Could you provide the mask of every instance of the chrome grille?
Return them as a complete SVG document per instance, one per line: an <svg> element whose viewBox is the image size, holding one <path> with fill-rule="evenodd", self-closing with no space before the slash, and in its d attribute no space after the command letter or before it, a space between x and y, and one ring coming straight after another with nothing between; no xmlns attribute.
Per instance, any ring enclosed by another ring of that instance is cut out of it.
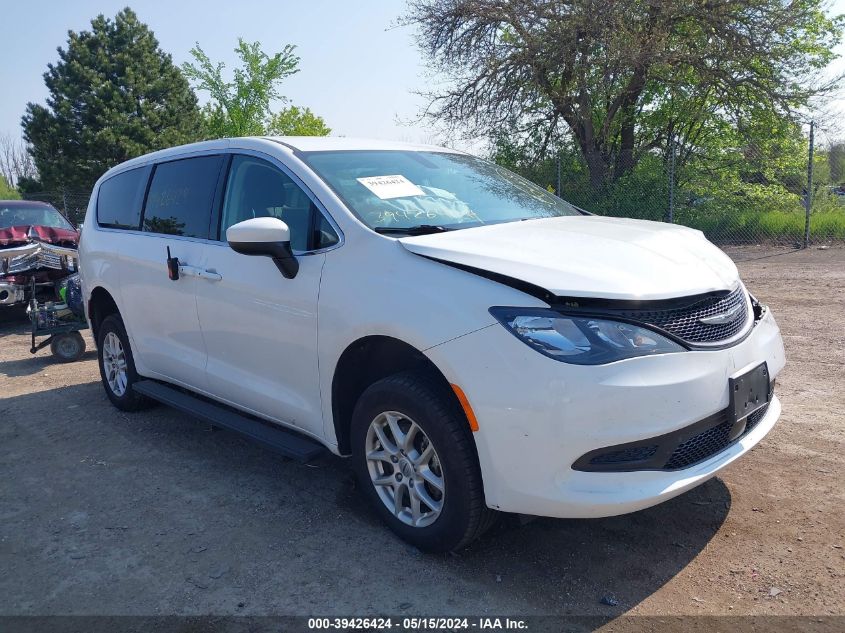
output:
<svg viewBox="0 0 845 633"><path fill-rule="evenodd" d="M736 290L722 297L710 297L682 308L662 310L631 310L621 311L620 315L658 327L690 343L716 343L727 340L741 332L748 322L749 316L748 305L743 287L739 286ZM726 313L738 307L739 311L731 322L723 324L703 324L700 319Z"/></svg>
<svg viewBox="0 0 845 633"><path fill-rule="evenodd" d="M37 267L37 254L33 253L34 254L27 254L14 257L13 258L4 260L5 264L4 264L2 272L7 273L17 273L26 271Z"/></svg>
<svg viewBox="0 0 845 633"><path fill-rule="evenodd" d="M51 268L60 270L63 269L61 255L45 251L38 252L38 263L39 267Z"/></svg>
<svg viewBox="0 0 845 633"><path fill-rule="evenodd" d="M35 252L0 259L0 273L7 274L19 273L42 268L49 268L58 270L62 270L66 268L66 264L62 260L62 255L42 249Z"/></svg>

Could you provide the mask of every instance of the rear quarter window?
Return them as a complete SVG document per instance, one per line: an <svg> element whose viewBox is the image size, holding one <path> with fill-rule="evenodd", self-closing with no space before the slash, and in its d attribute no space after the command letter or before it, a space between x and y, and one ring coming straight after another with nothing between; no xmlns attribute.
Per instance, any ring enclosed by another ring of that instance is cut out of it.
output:
<svg viewBox="0 0 845 633"><path fill-rule="evenodd" d="M122 172L104 181L100 186L97 198L97 221L100 226L112 228L133 229L140 229L141 210L143 203L143 199L151 167L147 166Z"/></svg>

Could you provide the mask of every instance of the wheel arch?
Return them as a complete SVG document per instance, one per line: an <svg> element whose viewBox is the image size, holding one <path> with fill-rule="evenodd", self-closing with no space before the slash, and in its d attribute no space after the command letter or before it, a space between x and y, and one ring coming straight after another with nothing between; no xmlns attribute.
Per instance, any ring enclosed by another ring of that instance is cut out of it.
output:
<svg viewBox="0 0 845 633"><path fill-rule="evenodd" d="M350 425L355 406L362 393L371 385L382 378L405 371L415 371L423 373L431 378L448 393L462 412L460 404L443 372L428 357L415 347L394 337L382 335L372 335L360 338L348 345L337 362L332 380L331 397L331 409L334 428L340 454L348 455L351 451Z"/></svg>
<svg viewBox="0 0 845 633"><path fill-rule="evenodd" d="M110 314L120 314L117 304L110 292L101 286L97 286L92 291L88 303L88 314L94 340L96 344L99 338L99 328L103 320Z"/></svg>

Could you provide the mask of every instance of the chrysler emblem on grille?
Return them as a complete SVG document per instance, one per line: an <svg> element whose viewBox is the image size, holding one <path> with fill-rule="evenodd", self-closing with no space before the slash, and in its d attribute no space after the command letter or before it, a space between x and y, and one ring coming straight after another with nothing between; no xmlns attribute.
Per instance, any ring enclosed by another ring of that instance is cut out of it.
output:
<svg viewBox="0 0 845 633"><path fill-rule="evenodd" d="M741 303L725 312L710 316L699 318L698 321L703 324L708 325L721 325L731 323L736 320L743 307Z"/></svg>

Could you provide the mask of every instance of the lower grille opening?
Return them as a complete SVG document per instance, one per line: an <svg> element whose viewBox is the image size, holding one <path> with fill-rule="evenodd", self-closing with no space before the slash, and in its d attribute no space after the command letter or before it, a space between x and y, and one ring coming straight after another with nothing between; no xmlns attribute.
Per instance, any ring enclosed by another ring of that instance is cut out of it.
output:
<svg viewBox="0 0 845 633"><path fill-rule="evenodd" d="M768 403L746 418L745 430L738 437L731 439L730 435L733 424L729 419L681 443L674 451L664 467L667 471L685 468L705 460L720 452L749 433L763 417L768 408Z"/></svg>
<svg viewBox="0 0 845 633"><path fill-rule="evenodd" d="M641 461L645 461L654 456L658 449L658 445L654 444L649 446L637 447L604 453L590 459L590 464L605 464L624 463Z"/></svg>
<svg viewBox="0 0 845 633"><path fill-rule="evenodd" d="M613 446L589 452L577 460L571 467L575 470L594 472L618 472L642 470L658 470L669 471L687 468L707 460L724 450L750 433L766 415L769 407L767 403L746 418L744 429L737 435L727 409L687 427L665 435L627 444ZM773 385L768 396L770 403L774 395Z"/></svg>

